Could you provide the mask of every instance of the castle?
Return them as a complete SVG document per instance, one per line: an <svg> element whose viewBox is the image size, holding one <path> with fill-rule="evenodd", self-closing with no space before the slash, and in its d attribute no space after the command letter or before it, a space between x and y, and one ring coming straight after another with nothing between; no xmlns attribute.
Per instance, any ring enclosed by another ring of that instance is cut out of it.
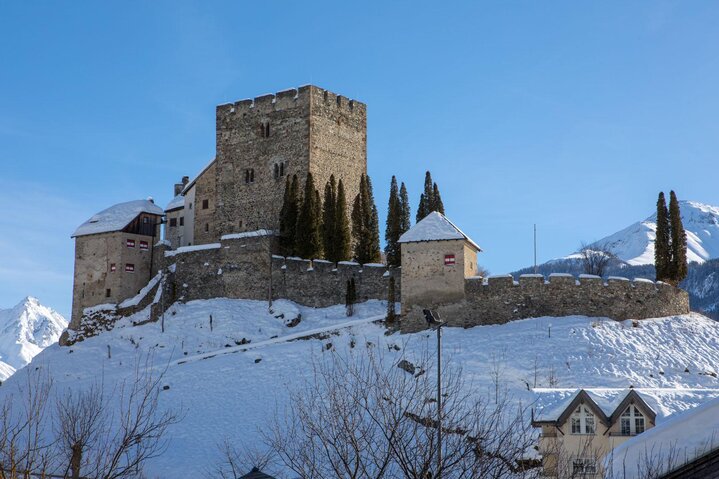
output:
<svg viewBox="0 0 719 479"><path fill-rule="evenodd" d="M287 176L297 175L302 182L310 172L318 185L324 185L332 175L344 182L350 205L358 190L361 176L367 172L367 105L314 86L302 87L216 107L216 156L191 180L187 176L174 186L174 197L164 210L148 199L118 204L95 215L73 233L76 240L72 319L61 343L66 345L112 326L118 318L145 310L148 321L157 319L172 302L221 297L252 299L285 298L311 306L327 306L344 302L345 284L352 277L358 282L358 299L388 299L389 283L393 279L402 307L402 330L422 328L420 310L425 307L438 308L451 325L467 327L478 324L499 323L532 316L581 314L627 320L689 312L687 293L669 285L620 279L576 278L554 275L548 280L528 274L516 281L510 276L483 279L477 275L479 246L443 215L433 212L401 237L402 268L389 268L383 264L331 263L327 261L276 256L276 235ZM160 226L164 225L164 240L160 240Z"/></svg>

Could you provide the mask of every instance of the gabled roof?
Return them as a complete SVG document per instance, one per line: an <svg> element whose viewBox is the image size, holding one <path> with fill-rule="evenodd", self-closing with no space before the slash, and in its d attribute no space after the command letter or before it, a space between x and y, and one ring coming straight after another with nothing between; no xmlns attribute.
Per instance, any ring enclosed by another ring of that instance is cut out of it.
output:
<svg viewBox="0 0 719 479"><path fill-rule="evenodd" d="M165 212L150 199L145 200L138 200L117 204L94 215L89 219L78 227L72 235L72 238L82 236L123 230L123 229L142 213L146 213L159 216L163 215Z"/></svg>
<svg viewBox="0 0 719 479"><path fill-rule="evenodd" d="M213 158L210 162L203 167L200 171L184 188L181 193L181 195L185 195L195 184L200 177L215 163L216 159L217 158Z"/></svg>
<svg viewBox="0 0 719 479"><path fill-rule="evenodd" d="M424 242L462 239L468 242L478 251L482 251L480 247L447 218L442 214L436 211L431 213L417 223L400 237L399 243Z"/></svg>
<svg viewBox="0 0 719 479"><path fill-rule="evenodd" d="M184 197L182 194L175 196L168 204L165 208L165 212L168 212L184 208Z"/></svg>
<svg viewBox="0 0 719 479"><path fill-rule="evenodd" d="M239 479L275 479L275 478L262 472L258 468L254 467L249 473L240 477Z"/></svg>
<svg viewBox="0 0 719 479"><path fill-rule="evenodd" d="M615 423L630 404L637 405L653 424L656 420L656 412L635 389L623 390L592 390L578 389L571 395L553 404L550 400L549 407L545 406L532 422L536 425L563 425L579 404L583 403L589 406L602 421L607 426Z"/></svg>

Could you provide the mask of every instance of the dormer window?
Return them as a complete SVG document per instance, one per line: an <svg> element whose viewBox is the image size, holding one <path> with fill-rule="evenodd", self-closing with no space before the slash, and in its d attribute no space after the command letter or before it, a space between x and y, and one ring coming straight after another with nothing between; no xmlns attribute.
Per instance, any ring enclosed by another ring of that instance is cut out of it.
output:
<svg viewBox="0 0 719 479"><path fill-rule="evenodd" d="M574 412L571 417L571 434L595 434L595 415L584 405L580 405Z"/></svg>
<svg viewBox="0 0 719 479"><path fill-rule="evenodd" d="M631 436L639 434L645 431L645 419L643 415L633 403L624 411L620 417L620 433L624 436Z"/></svg>

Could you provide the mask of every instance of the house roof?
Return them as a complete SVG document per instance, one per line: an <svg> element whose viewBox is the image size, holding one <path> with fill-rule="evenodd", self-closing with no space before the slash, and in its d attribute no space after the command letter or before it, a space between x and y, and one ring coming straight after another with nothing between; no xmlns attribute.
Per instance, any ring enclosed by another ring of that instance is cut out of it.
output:
<svg viewBox="0 0 719 479"><path fill-rule="evenodd" d="M641 471L623 467L624 464L642 464L649 454L653 465L661 469L656 471L661 474L668 472L682 465L693 461L713 450L719 449L719 398L715 398L689 410L671 415L666 421L632 438L615 448L605 461L605 469L612 471L628 479L643 477Z"/></svg>
<svg viewBox="0 0 719 479"><path fill-rule="evenodd" d="M180 194L176 196L167 204L165 208L165 212L168 212L184 208L184 195Z"/></svg>
<svg viewBox="0 0 719 479"><path fill-rule="evenodd" d="M417 223L400 237L399 243L424 242L462 239L468 242L478 251L482 251L480 247L447 218L442 214L436 211L431 213Z"/></svg>
<svg viewBox="0 0 719 479"><path fill-rule="evenodd" d="M636 404L654 423L657 413L635 389L625 390L592 390L578 389L571 395L562 397L558 400L545 405L535 417L533 423L539 425L547 424L560 426L565 423L574 410L581 404L588 405L599 418L601 422L607 426L614 424L619 417L630 404Z"/></svg>
<svg viewBox="0 0 719 479"><path fill-rule="evenodd" d="M254 467L249 473L240 477L239 479L275 479L274 477L266 474L259 470L258 468Z"/></svg>
<svg viewBox="0 0 719 479"><path fill-rule="evenodd" d="M217 158L213 158L209 163L205 165L195 177L190 181L188 183L182 190L181 195L185 195L195 184L200 177L215 163L216 159Z"/></svg>
<svg viewBox="0 0 719 479"><path fill-rule="evenodd" d="M145 213L161 216L165 213L159 206L155 205L151 198L146 200L136 200L117 204L99 212L86 221L77 228L71 237L76 237L122 230L140 214Z"/></svg>

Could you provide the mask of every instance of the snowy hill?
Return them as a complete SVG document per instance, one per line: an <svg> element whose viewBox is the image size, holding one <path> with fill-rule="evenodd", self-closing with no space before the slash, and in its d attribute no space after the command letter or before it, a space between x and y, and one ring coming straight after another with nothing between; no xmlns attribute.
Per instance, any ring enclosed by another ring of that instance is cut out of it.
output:
<svg viewBox="0 0 719 479"><path fill-rule="evenodd" d="M49 308L42 305L36 298L27 297L11 309L0 310L0 381L4 381L16 371L26 365L45 348L57 342L60 335L67 326L67 322L60 314Z"/></svg>
<svg viewBox="0 0 719 479"><path fill-rule="evenodd" d="M216 299L173 305L165 316L165 333L158 322L135 327L119 327L69 347L50 346L33 360L34 366L48 369L58 388L87 388L101 379L108 389L130 377L139 354L152 353L159 370L167 366L161 394L162 407L183 408L187 412L181 423L172 426L168 452L150 461L147 477L200 477L219 460L218 446L227 438L239 445L257 445L275 414L289 404L289 392L312 374L312 359L321 360L332 350L346 358L352 351L376 348L394 362L404 358L416 363L428 351L434 351L435 334L424 332L409 334L391 333L375 321L385 316L384 302L372 301L358 305L355 316L346 318L343 305L320 309L302 307L288 301L276 301L272 315L263 301ZM719 323L692 313L685 316L644 320L635 328L630 321L618 322L607 319L576 317L526 319L503 325L445 329L443 343L445 362L461 366L476 395L492 396L496 377L516 401L532 405L536 395L529 388L574 388L578 387L641 388L656 399L658 423L674 412L690 408L719 395ZM0 402L24 381L29 371L26 367L0 387Z"/></svg>
<svg viewBox="0 0 719 479"><path fill-rule="evenodd" d="M680 201L680 207L683 224L687 235L687 257L689 262L702 263L713 258L719 258L719 207L713 206L691 201ZM618 232L599 240L593 244L609 247L618 258L630 265L637 265L654 264L654 243L656 231L656 212L645 220L634 224Z"/></svg>

